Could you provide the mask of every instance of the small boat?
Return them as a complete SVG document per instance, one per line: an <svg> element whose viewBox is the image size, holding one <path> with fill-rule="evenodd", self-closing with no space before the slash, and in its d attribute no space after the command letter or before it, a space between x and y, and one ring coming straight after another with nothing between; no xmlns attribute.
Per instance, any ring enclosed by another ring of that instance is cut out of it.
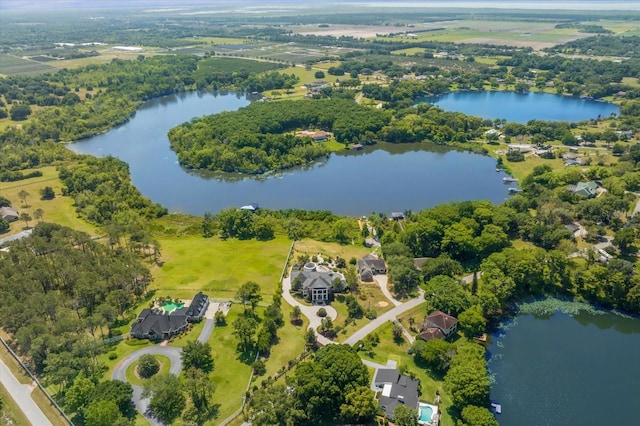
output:
<svg viewBox="0 0 640 426"><path fill-rule="evenodd" d="M509 193L513 194L520 193L522 190L518 188L513 187L509 187L511 188L508 188Z"/></svg>
<svg viewBox="0 0 640 426"><path fill-rule="evenodd" d="M503 182L507 183L516 182L519 180L512 177L508 176L502 178Z"/></svg>

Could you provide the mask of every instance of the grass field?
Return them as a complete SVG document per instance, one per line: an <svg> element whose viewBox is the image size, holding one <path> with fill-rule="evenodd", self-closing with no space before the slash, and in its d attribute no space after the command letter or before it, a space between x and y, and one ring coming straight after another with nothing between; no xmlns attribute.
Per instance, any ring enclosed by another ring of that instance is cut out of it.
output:
<svg viewBox="0 0 640 426"><path fill-rule="evenodd" d="M0 54L0 74L5 76L24 75L31 75L56 72L57 68L51 66L43 63L6 54Z"/></svg>
<svg viewBox="0 0 640 426"><path fill-rule="evenodd" d="M288 253L291 242L285 237L280 236L273 240L266 242L251 240L243 241L232 239L224 241L216 237L206 239L200 236L185 236L181 237L162 237L158 239L161 247L163 266L151 268L155 279L151 289L157 290L156 296L189 299L198 291L202 290L213 298L230 300L234 298L237 290L245 281L254 281L260 285L264 299L269 300L277 287L279 278Z"/></svg>
<svg viewBox="0 0 640 426"><path fill-rule="evenodd" d="M55 167L49 166L44 168L24 170L25 174L37 169L42 172L42 176L14 182L0 182L0 194L10 200L13 206L18 209L20 213L27 212L33 219L36 209L42 209L44 213L42 221L55 223L94 235L98 234L98 229L78 217L70 197L62 196L62 183L58 177L58 173ZM40 190L46 186L52 187L56 195L53 200L40 200ZM17 221L10 224L10 229L6 234L2 234L2 237L14 234L26 228L25 222ZM21 200L18 194L24 190L29 194L26 200L26 206ZM29 226L33 227L36 223L35 219L29 222Z"/></svg>
<svg viewBox="0 0 640 426"><path fill-rule="evenodd" d="M295 242L293 259L295 260L298 255L305 254L312 256L321 253L326 256L334 258L338 256L348 261L353 257L357 259L372 251L372 250L361 245L342 245L337 243L316 241L316 240L303 239Z"/></svg>

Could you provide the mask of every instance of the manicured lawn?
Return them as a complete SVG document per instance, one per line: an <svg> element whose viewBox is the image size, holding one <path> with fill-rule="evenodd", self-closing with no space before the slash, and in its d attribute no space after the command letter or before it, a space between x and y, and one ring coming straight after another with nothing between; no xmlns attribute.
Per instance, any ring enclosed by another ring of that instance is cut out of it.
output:
<svg viewBox="0 0 640 426"><path fill-rule="evenodd" d="M133 339L123 340L116 345L112 345L108 347L105 347L106 352L98 356L99 362L104 363L107 369L103 377L104 380L110 380L113 369L124 357L145 347L153 345L147 340L137 339L131 338ZM109 353L111 353L115 351L116 358L112 360L109 359Z"/></svg>
<svg viewBox="0 0 640 426"><path fill-rule="evenodd" d="M125 377L129 383L140 386L144 386L147 379L142 378L137 374L136 370L138 365L138 360L128 367L125 373ZM157 375L168 373L171 366L171 362L169 358L163 355L152 355L160 362L160 368Z"/></svg>
<svg viewBox="0 0 640 426"><path fill-rule="evenodd" d="M361 283L359 287L359 293L356 297L357 301L362 307L364 311L373 310L378 316L394 307L384 295L377 284L365 284ZM334 326L340 326L345 328L337 335L336 341L340 342L345 340L353 333L367 324L371 321L365 317L359 318L345 326L345 321L348 316L348 311L345 303L342 303L343 297L339 296L331 305L338 311L338 317L334 323Z"/></svg>
<svg viewBox="0 0 640 426"><path fill-rule="evenodd" d="M29 421L4 386L0 382L0 394L4 402L2 412L5 418L1 421L6 422L1 424L28 425Z"/></svg>
<svg viewBox="0 0 640 426"><path fill-rule="evenodd" d="M230 415L241 406L243 396L247 388L251 372L251 364L253 359L246 363L239 359L239 355L236 349L238 340L233 335L233 323L238 316L242 314L242 307L238 305L233 305L227 317L227 326L216 326L210 341L212 348L215 366L211 376L216 386L216 390L211 403L220 404L219 415L215 422L216 423Z"/></svg>
<svg viewBox="0 0 640 426"><path fill-rule="evenodd" d="M311 256L321 253L326 256L334 258L337 256L349 261L351 257L360 258L372 250L361 245L342 245L337 243L316 241L314 240L304 239L295 242L293 259L295 260L299 254L307 254Z"/></svg>
<svg viewBox="0 0 640 426"><path fill-rule="evenodd" d="M30 228L37 224L33 214L38 208L44 211L42 221L55 223L88 233L92 236L99 234L97 228L79 218L76 213L72 198L62 195L62 183L58 178L58 173L55 167L49 166L44 168L23 170L24 175L37 169L42 172L42 176L14 182L0 182L0 195L9 199L14 207L18 209L20 213L27 212L34 219L29 222ZM0 237L11 235L19 232L26 228L25 222L20 220L12 223L8 232ZM39 191L48 185L55 191L55 198L51 200L41 200ZM29 194L26 200L26 207L18 195L23 190Z"/></svg>
<svg viewBox="0 0 640 426"><path fill-rule="evenodd" d="M189 299L197 292L201 290L214 299L234 300L238 288L247 281L254 281L260 285L264 299L268 301L275 291L291 242L286 238L280 236L273 240L266 242L251 240L243 241L232 239L224 241L216 237L206 239L200 236L179 236L175 237L160 237L163 266L152 268L154 282L151 288L156 290L156 296Z"/></svg>

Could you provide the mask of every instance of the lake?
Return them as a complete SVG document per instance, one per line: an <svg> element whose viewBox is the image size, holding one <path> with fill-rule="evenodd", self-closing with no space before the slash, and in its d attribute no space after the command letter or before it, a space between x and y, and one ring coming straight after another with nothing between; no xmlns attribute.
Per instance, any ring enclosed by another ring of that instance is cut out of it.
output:
<svg viewBox="0 0 640 426"><path fill-rule="evenodd" d="M638 425L638 408L640 404L640 320L622 317L612 313L594 314L584 311L572 315L557 312L542 318L531 315L519 316L507 324L506 328L493 335L488 366L494 380L491 391L491 398L502 404L502 414L496 417L502 426L577 425Z"/></svg>
<svg viewBox="0 0 640 426"><path fill-rule="evenodd" d="M357 216L378 212L421 210L446 202L479 199L500 203L508 196L508 185L503 184L502 179L506 175L495 171L495 160L487 156L422 144L381 144L358 151L347 151L331 155L328 159L303 167L260 176L204 172L183 169L178 163L176 155L171 149L167 135L169 129L194 117L237 109L249 104L250 100L239 94L221 94L189 92L160 98L147 103L126 123L106 133L68 145L73 151L98 156L112 155L128 163L133 183L145 196L175 212L197 215L255 202L266 208L275 209L295 208L313 210L326 209L342 215Z"/></svg>
<svg viewBox="0 0 640 426"><path fill-rule="evenodd" d="M468 92L455 92L433 97L425 97L420 99L434 104L446 111L454 111L487 119L505 119L512 122L525 123L533 119L549 121L564 121L575 122L603 117L608 117L611 113L620 114L619 106L610 103L573 97L543 93L531 92L526 94L511 92L483 91L470 91Z"/></svg>

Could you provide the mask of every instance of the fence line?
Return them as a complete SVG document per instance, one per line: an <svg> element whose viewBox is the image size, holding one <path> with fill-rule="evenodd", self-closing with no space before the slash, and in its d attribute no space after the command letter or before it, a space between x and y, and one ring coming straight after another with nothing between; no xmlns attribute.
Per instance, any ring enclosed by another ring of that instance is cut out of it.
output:
<svg viewBox="0 0 640 426"><path fill-rule="evenodd" d="M53 180L58 180L58 178L49 178L45 179L32 182L15 185L3 188L3 190L13 189L26 186L32 185L44 182L55 181Z"/></svg>
<svg viewBox="0 0 640 426"><path fill-rule="evenodd" d="M242 403L241 407L217 425L220 426L225 426L242 414L246 403L246 395L250 388L253 379L254 373L252 369L245 393L242 399ZM287 270L288 264L294 249L295 239L291 244L287 258L283 267L279 281L281 283ZM256 362L257 360L259 354L256 354ZM290 368L287 368L286 372Z"/></svg>
<svg viewBox="0 0 640 426"><path fill-rule="evenodd" d="M28 375L36 384L49 400L54 407L56 408L63 418L67 421L69 425L74 426L73 422L69 419L62 409L51 396L41 384L37 378L32 374L28 368L20 359L10 347L4 339L0 336L0 341L9 352L13 358L17 361L22 368Z"/></svg>

